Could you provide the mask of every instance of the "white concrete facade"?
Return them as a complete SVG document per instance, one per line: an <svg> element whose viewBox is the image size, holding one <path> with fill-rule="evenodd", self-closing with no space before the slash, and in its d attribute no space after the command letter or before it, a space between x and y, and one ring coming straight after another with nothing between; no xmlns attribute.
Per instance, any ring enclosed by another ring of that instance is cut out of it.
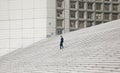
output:
<svg viewBox="0 0 120 73"><path fill-rule="evenodd" d="M47 37L51 37L51 36L55 35L56 29L55 30L56 26L56 0L47 0Z"/></svg>
<svg viewBox="0 0 120 73"><path fill-rule="evenodd" d="M0 55L2 55L9 52L14 50L18 48L23 48L29 45L42 39L46 38L46 27L47 27L46 25L47 21L46 17L47 19L47 0L0 0Z"/></svg>

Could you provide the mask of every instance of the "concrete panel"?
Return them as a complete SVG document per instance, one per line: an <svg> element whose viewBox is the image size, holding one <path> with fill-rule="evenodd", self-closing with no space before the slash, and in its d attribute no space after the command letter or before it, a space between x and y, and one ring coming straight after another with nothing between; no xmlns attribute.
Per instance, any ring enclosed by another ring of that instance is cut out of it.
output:
<svg viewBox="0 0 120 73"><path fill-rule="evenodd" d="M12 20L14 21L10 21L10 29L21 29L22 27L22 20Z"/></svg>
<svg viewBox="0 0 120 73"><path fill-rule="evenodd" d="M65 2L65 10L69 10L70 6L68 5L70 5L69 1L70 3L70 0L64 0Z"/></svg>
<svg viewBox="0 0 120 73"><path fill-rule="evenodd" d="M27 10L23 10L23 19L29 19L34 17L34 16L33 12L34 14L33 9L29 9Z"/></svg>
<svg viewBox="0 0 120 73"><path fill-rule="evenodd" d="M9 29L9 21L0 21L0 29Z"/></svg>
<svg viewBox="0 0 120 73"><path fill-rule="evenodd" d="M0 48L3 49L9 48L9 39L3 39L5 40L0 40Z"/></svg>
<svg viewBox="0 0 120 73"><path fill-rule="evenodd" d="M51 18L53 19L49 18L47 20L47 35L50 35L51 36L56 34L56 19L54 18L55 19Z"/></svg>
<svg viewBox="0 0 120 73"><path fill-rule="evenodd" d="M8 16L8 11L0 11L0 20L8 20L9 14Z"/></svg>
<svg viewBox="0 0 120 73"><path fill-rule="evenodd" d="M34 42L39 42L41 40L45 39L45 37L36 37L34 40Z"/></svg>
<svg viewBox="0 0 120 73"><path fill-rule="evenodd" d="M10 10L17 9L22 9L22 0L9 0L9 8Z"/></svg>
<svg viewBox="0 0 120 73"><path fill-rule="evenodd" d="M22 33L23 37L24 38L33 38L33 29L23 29L23 35Z"/></svg>
<svg viewBox="0 0 120 73"><path fill-rule="evenodd" d="M46 25L47 21L46 23L46 18L44 19L35 19L35 22L34 27L37 28L41 28L46 29Z"/></svg>
<svg viewBox="0 0 120 73"><path fill-rule="evenodd" d="M22 0L23 9L29 9L33 8L34 4L34 0Z"/></svg>
<svg viewBox="0 0 120 73"><path fill-rule="evenodd" d="M24 47L31 45L33 43L33 39L23 39L22 42L23 40L22 45Z"/></svg>
<svg viewBox="0 0 120 73"><path fill-rule="evenodd" d="M21 48L22 41L20 40L22 39L10 39L10 49Z"/></svg>
<svg viewBox="0 0 120 73"><path fill-rule="evenodd" d="M70 16L68 15L70 15L69 10L65 10L65 19L69 19Z"/></svg>
<svg viewBox="0 0 120 73"><path fill-rule="evenodd" d="M27 19L22 21L24 22L22 24L24 29L25 28L33 28L34 23L33 25L33 19Z"/></svg>
<svg viewBox="0 0 120 73"><path fill-rule="evenodd" d="M8 39L9 37L9 30L0 30L0 40L3 39Z"/></svg>
<svg viewBox="0 0 120 73"><path fill-rule="evenodd" d="M46 18L47 17L46 10L47 9L34 9L34 18Z"/></svg>
<svg viewBox="0 0 120 73"><path fill-rule="evenodd" d="M48 0L47 3L47 14L48 16L46 17L55 18L56 18L56 0Z"/></svg>
<svg viewBox="0 0 120 73"><path fill-rule="evenodd" d="M38 29L34 29L34 37L46 37L46 29L44 28L40 28Z"/></svg>
<svg viewBox="0 0 120 73"><path fill-rule="evenodd" d="M39 6L40 4L40 9L46 9L47 11L47 1L50 1L48 0L40 0Z"/></svg>
<svg viewBox="0 0 120 73"><path fill-rule="evenodd" d="M54 9L48 9L47 12L48 16L46 17L51 18L53 19L56 18L56 10Z"/></svg>
<svg viewBox="0 0 120 73"><path fill-rule="evenodd" d="M40 8L41 4L40 5L41 1L42 0L34 0L34 8Z"/></svg>
<svg viewBox="0 0 120 73"><path fill-rule="evenodd" d="M43 14L44 13L41 14L41 9L34 9L34 18L43 18L41 17Z"/></svg>
<svg viewBox="0 0 120 73"><path fill-rule="evenodd" d="M13 10L11 11L10 12L10 19L22 19L22 10Z"/></svg>
<svg viewBox="0 0 120 73"><path fill-rule="evenodd" d="M21 38L22 36L22 30L20 29L18 30L10 30L10 38Z"/></svg>
<svg viewBox="0 0 120 73"><path fill-rule="evenodd" d="M65 33L68 32L69 32L69 19L65 19Z"/></svg>
<svg viewBox="0 0 120 73"><path fill-rule="evenodd" d="M0 11L3 10L8 10L8 1L6 0L0 0Z"/></svg>
<svg viewBox="0 0 120 73"><path fill-rule="evenodd" d="M47 0L47 9L56 9L56 0Z"/></svg>

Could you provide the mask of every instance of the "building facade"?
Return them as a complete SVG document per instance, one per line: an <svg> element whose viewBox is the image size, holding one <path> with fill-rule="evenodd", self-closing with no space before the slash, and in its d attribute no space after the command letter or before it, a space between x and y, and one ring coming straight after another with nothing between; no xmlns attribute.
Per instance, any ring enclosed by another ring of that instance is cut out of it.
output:
<svg viewBox="0 0 120 73"><path fill-rule="evenodd" d="M32 44L33 43L46 38L46 29L47 25L46 27L47 21L47 0L0 0L0 55L2 55L6 53L10 52L18 48L24 48Z"/></svg>
<svg viewBox="0 0 120 73"><path fill-rule="evenodd" d="M73 31L76 30L92 26L107 22L118 19L120 18L120 0L57 0L56 5L57 5L56 12L57 16L56 14L56 34L61 34L63 32Z"/></svg>
<svg viewBox="0 0 120 73"><path fill-rule="evenodd" d="M14 50L18 48L22 48L26 47L31 44L39 41L48 37L50 37L72 31L88 27L96 25L110 21L115 20L120 18L120 0L0 0L0 55L7 53Z"/></svg>

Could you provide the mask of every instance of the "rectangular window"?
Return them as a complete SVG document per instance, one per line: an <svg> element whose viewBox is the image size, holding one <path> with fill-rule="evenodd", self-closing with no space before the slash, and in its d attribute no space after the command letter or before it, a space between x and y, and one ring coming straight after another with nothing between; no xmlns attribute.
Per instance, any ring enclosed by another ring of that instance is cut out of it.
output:
<svg viewBox="0 0 120 73"><path fill-rule="evenodd" d="M109 0L104 0L107 1L111 1Z"/></svg>
<svg viewBox="0 0 120 73"><path fill-rule="evenodd" d="M76 25L76 21L74 20L70 20L70 27L74 27L75 29Z"/></svg>
<svg viewBox="0 0 120 73"><path fill-rule="evenodd" d="M79 2L79 9L84 9L84 2Z"/></svg>
<svg viewBox="0 0 120 73"><path fill-rule="evenodd" d="M57 27L63 27L63 20L57 20Z"/></svg>
<svg viewBox="0 0 120 73"><path fill-rule="evenodd" d="M84 21L79 21L78 28L84 28Z"/></svg>
<svg viewBox="0 0 120 73"><path fill-rule="evenodd" d="M110 16L109 18L109 13L105 13L104 15L104 19L107 20L109 20Z"/></svg>
<svg viewBox="0 0 120 73"><path fill-rule="evenodd" d="M57 36L58 35L62 34L63 30L64 29L57 29L56 32Z"/></svg>
<svg viewBox="0 0 120 73"><path fill-rule="evenodd" d="M118 2L118 0L113 0L113 2Z"/></svg>
<svg viewBox="0 0 120 73"><path fill-rule="evenodd" d="M88 9L92 10L93 8L93 3L88 3L87 5Z"/></svg>
<svg viewBox="0 0 120 73"><path fill-rule="evenodd" d="M101 10L101 4L100 3L96 3L96 10Z"/></svg>
<svg viewBox="0 0 120 73"><path fill-rule="evenodd" d="M99 1L99 2L103 0L97 0L95 1Z"/></svg>
<svg viewBox="0 0 120 73"><path fill-rule="evenodd" d="M86 27L91 27L93 24L93 22L89 21L88 21L86 25Z"/></svg>
<svg viewBox="0 0 120 73"><path fill-rule="evenodd" d="M92 12L88 12L87 15L88 20L89 19L93 19L93 13Z"/></svg>
<svg viewBox="0 0 120 73"><path fill-rule="evenodd" d="M111 5L107 4L104 4L104 9L105 11L109 11L109 6Z"/></svg>
<svg viewBox="0 0 120 73"><path fill-rule="evenodd" d="M76 18L76 11L70 11L70 17L72 18Z"/></svg>
<svg viewBox="0 0 120 73"><path fill-rule="evenodd" d="M63 8L63 0L57 0L57 7Z"/></svg>
<svg viewBox="0 0 120 73"><path fill-rule="evenodd" d="M80 10L79 14L79 18L84 19L84 12L81 12Z"/></svg>
<svg viewBox="0 0 120 73"><path fill-rule="evenodd" d="M76 8L76 1L70 1L70 8Z"/></svg>
<svg viewBox="0 0 120 73"><path fill-rule="evenodd" d="M100 13L96 13L95 17L96 17L97 20L101 20L102 18L102 14Z"/></svg>
<svg viewBox="0 0 120 73"><path fill-rule="evenodd" d="M63 17L63 10L57 10L57 17Z"/></svg>
<svg viewBox="0 0 120 73"><path fill-rule="evenodd" d="M101 24L103 22L97 21L95 25Z"/></svg>
<svg viewBox="0 0 120 73"><path fill-rule="evenodd" d="M117 4L113 4L112 9L114 11L118 11L118 5Z"/></svg>
<svg viewBox="0 0 120 73"><path fill-rule="evenodd" d="M117 20L118 18L118 14L112 14L112 20Z"/></svg>

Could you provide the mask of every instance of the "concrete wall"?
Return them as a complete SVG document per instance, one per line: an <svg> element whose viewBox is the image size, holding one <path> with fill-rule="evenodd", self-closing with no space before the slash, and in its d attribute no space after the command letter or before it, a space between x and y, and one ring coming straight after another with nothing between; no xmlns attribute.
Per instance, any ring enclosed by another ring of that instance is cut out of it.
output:
<svg viewBox="0 0 120 73"><path fill-rule="evenodd" d="M46 38L46 25L47 21L46 16L47 18L47 0L0 0L0 55L2 55L9 52L14 50L18 48L23 48L29 45L42 39Z"/></svg>
<svg viewBox="0 0 120 73"><path fill-rule="evenodd" d="M65 31L64 29L65 33L68 32L69 32L69 22L70 18L69 17L70 13L69 12L70 8L69 4L70 6L69 2L70 4L70 0L64 0L65 2Z"/></svg>
<svg viewBox="0 0 120 73"><path fill-rule="evenodd" d="M55 35L56 33L56 0L47 0L47 37L50 37Z"/></svg>

